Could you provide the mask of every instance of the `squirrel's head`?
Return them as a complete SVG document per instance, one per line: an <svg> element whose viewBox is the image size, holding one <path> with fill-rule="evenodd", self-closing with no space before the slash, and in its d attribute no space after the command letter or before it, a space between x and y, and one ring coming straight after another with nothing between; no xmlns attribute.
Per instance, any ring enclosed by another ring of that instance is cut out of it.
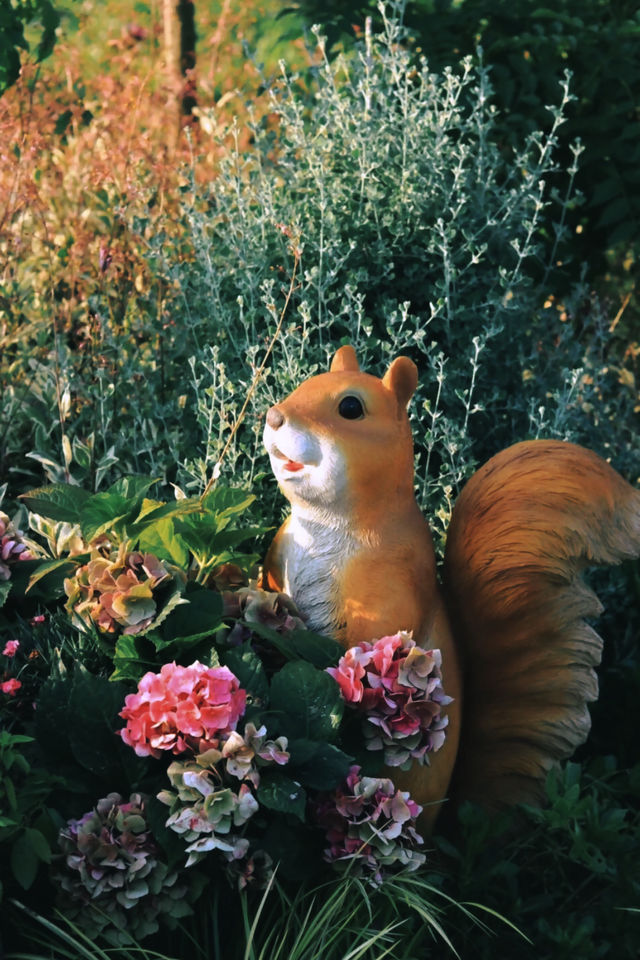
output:
<svg viewBox="0 0 640 960"><path fill-rule="evenodd" d="M360 371L353 346L343 346L335 353L329 372L309 378L284 400L270 408L266 416L264 439L274 473L282 491L292 504L349 515L356 504L366 506L385 497L413 496L413 448L406 408L418 382L416 365L406 357L395 358L381 379Z"/></svg>

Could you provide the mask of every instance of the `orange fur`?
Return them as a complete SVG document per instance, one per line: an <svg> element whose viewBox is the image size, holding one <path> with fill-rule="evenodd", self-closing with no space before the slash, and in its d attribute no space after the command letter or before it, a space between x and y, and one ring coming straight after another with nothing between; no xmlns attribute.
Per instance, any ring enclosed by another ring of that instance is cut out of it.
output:
<svg viewBox="0 0 640 960"><path fill-rule="evenodd" d="M521 443L496 456L468 482L454 511L445 557L445 606L437 580L431 536L413 495L413 445L405 408L417 383L417 370L408 358L396 358L382 380L360 372L351 346L337 351L330 372L309 379L268 412L265 439L280 486L292 505L292 515L279 530L266 558L263 579L268 588L290 591L313 627L334 633L347 646L407 629L421 645L442 649L444 690L456 699L448 708L449 726L445 746L432 757L431 766L392 776L424 806L423 825L429 828L448 792L461 732L463 698L461 658L464 663L464 724L456 772L457 796L497 802L537 798L548 766L573 751L589 731L586 702L597 695L593 665L599 661L600 640L582 619L599 611L597 600L578 580L580 570L589 563L613 563L640 552L640 496L601 459L583 448L553 441ZM364 416L348 420L339 412L345 396L361 400Z"/></svg>

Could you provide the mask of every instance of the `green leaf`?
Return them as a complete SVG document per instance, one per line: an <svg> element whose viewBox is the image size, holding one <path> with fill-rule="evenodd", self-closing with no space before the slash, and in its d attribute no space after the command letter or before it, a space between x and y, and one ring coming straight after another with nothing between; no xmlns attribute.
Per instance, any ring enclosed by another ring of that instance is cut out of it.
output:
<svg viewBox="0 0 640 960"><path fill-rule="evenodd" d="M80 557L76 557L72 560L65 558L61 558L44 562L38 565L37 569L33 572L29 580L26 592L29 592L35 585L55 571L63 576L55 579L56 583L66 577L73 575L79 565L90 557L88 553Z"/></svg>
<svg viewBox="0 0 640 960"><path fill-rule="evenodd" d="M22 888L26 890L32 886L37 874L39 859L35 850L29 840L26 829L17 837L12 846L11 851L11 865L14 876Z"/></svg>
<svg viewBox="0 0 640 960"><path fill-rule="evenodd" d="M306 801L307 799L306 792L301 784L279 773L274 772L261 774L261 778L257 793L258 802L270 809L278 812L292 814L302 821L305 820Z"/></svg>
<svg viewBox="0 0 640 960"><path fill-rule="evenodd" d="M174 608L162 622L158 619L159 627L148 631L147 635L158 651L162 650L174 644L184 645L213 635L220 625L223 606L221 595L194 583L189 583L182 599L189 602L182 602Z"/></svg>
<svg viewBox="0 0 640 960"><path fill-rule="evenodd" d="M114 670L108 679L112 682L123 680L133 680L137 682L144 673L156 666L155 662L149 658L150 648L148 641L141 637L129 635L120 635L116 642L113 660Z"/></svg>
<svg viewBox="0 0 640 960"><path fill-rule="evenodd" d="M354 759L332 744L320 743L306 739L294 739L289 741L288 746L290 757L288 768L307 787L318 790L330 790L339 785L347 776Z"/></svg>
<svg viewBox="0 0 640 960"><path fill-rule="evenodd" d="M79 522L83 505L89 499L90 494L80 487L71 484L59 483L47 487L37 488L28 492L20 497L31 511L53 520L74 523Z"/></svg>
<svg viewBox="0 0 640 960"><path fill-rule="evenodd" d="M81 766L107 781L116 781L122 771L117 749L122 745L116 731L123 724L117 714L123 709L126 692L126 688L105 678L95 676L77 669L73 679L69 704L69 710L72 721L69 731L69 740L74 757Z"/></svg>
<svg viewBox="0 0 640 960"><path fill-rule="evenodd" d="M6 581L0 581L0 607L3 606L11 590L12 584L9 580Z"/></svg>
<svg viewBox="0 0 640 960"><path fill-rule="evenodd" d="M73 721L70 711L70 697L72 686L72 679L67 676L63 678L50 678L44 682L39 692L35 717L35 730L36 738L48 765L72 762L73 758L69 742L69 732Z"/></svg>
<svg viewBox="0 0 640 960"><path fill-rule="evenodd" d="M224 658L225 665L233 672L240 682L241 687L245 689L250 694L254 701L267 702L269 694L269 683L262 662L249 645L245 645L228 651Z"/></svg>
<svg viewBox="0 0 640 960"><path fill-rule="evenodd" d="M84 502L80 515L80 524L85 539L91 540L105 532L113 530L127 522L133 522L139 514L146 492L157 481L147 477L123 477L103 493L94 494Z"/></svg>
<svg viewBox="0 0 640 960"><path fill-rule="evenodd" d="M339 687L329 675L304 661L295 661L285 665L274 677L271 684L271 709L277 716L279 728L289 737L292 731L314 740L327 741L333 739L338 731L344 708L344 704Z"/></svg>
<svg viewBox="0 0 640 960"><path fill-rule="evenodd" d="M40 830L33 828L27 828L25 831L25 838L32 848L40 861L47 863L51 863L52 853L48 841Z"/></svg>
<svg viewBox="0 0 640 960"><path fill-rule="evenodd" d="M320 669L335 665L344 653L344 649L341 644L329 637L302 629L295 630L284 633L280 633L272 628L258 622L244 620L245 626L259 636L270 641L288 660L305 660Z"/></svg>
<svg viewBox="0 0 640 960"><path fill-rule="evenodd" d="M155 478L151 478L142 476L129 475L118 479L115 483L110 486L105 494L122 497L126 501L138 504L138 509L140 509L144 496L151 487L159 481Z"/></svg>
<svg viewBox="0 0 640 960"><path fill-rule="evenodd" d="M138 547L141 552L147 552L153 554L162 560L167 560L185 571L189 562L189 552L183 540L176 534L173 517L163 517L150 524L140 534L138 541Z"/></svg>
<svg viewBox="0 0 640 960"><path fill-rule="evenodd" d="M256 496L240 489L220 486L213 489L203 500L203 507L209 512L216 515L217 520L226 519L245 510L256 500Z"/></svg>

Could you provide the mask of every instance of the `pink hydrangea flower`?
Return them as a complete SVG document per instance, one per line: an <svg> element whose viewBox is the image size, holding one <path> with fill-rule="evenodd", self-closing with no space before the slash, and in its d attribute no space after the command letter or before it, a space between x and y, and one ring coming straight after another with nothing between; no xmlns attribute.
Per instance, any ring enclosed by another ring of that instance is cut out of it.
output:
<svg viewBox="0 0 640 960"><path fill-rule="evenodd" d="M326 669L339 685L343 698L362 714L364 732L369 750L384 749L384 760L389 765L407 768L414 759L421 763L428 762L427 754L439 749L444 742L448 718L442 715L442 708L452 701L442 690L441 655L438 649L424 650L415 643L410 633L402 631L395 635L383 637L373 643L362 643L347 650L336 667Z"/></svg>
<svg viewBox="0 0 640 960"><path fill-rule="evenodd" d="M20 642L16 639L7 641L4 648L2 652L4 656L10 658L14 657L16 653L20 646Z"/></svg>
<svg viewBox="0 0 640 960"><path fill-rule="evenodd" d="M15 678L12 678L0 684L0 691L11 696L15 696L18 690L22 687L22 683Z"/></svg>
<svg viewBox="0 0 640 960"><path fill-rule="evenodd" d="M148 672L140 681L137 693L128 695L120 715L128 724L119 732L124 742L135 749L137 755L160 757L163 751L171 751L176 754L189 750L200 752L209 748L234 730L246 707L246 691L240 688L239 681L227 667L209 668L197 661L186 668L172 663L163 665L159 674Z"/></svg>

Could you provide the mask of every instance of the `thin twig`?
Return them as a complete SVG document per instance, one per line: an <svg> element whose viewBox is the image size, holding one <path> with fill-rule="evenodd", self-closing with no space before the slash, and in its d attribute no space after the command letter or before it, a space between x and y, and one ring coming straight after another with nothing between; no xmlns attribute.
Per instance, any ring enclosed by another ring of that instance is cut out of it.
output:
<svg viewBox="0 0 640 960"><path fill-rule="evenodd" d="M609 328L609 333L612 333L615 329L620 321L624 312L630 301L633 291L633 290L627 293L619 310L618 311Z"/></svg>
<svg viewBox="0 0 640 960"><path fill-rule="evenodd" d="M242 407L223 449L214 467L211 479L208 482L200 499L202 502L219 478L223 461L243 420L252 397L262 376L270 355L280 334L287 311L291 297L296 288L295 279L300 257L300 251L294 243L293 251L294 260L290 283L282 310L275 330L262 361L255 374Z"/></svg>

